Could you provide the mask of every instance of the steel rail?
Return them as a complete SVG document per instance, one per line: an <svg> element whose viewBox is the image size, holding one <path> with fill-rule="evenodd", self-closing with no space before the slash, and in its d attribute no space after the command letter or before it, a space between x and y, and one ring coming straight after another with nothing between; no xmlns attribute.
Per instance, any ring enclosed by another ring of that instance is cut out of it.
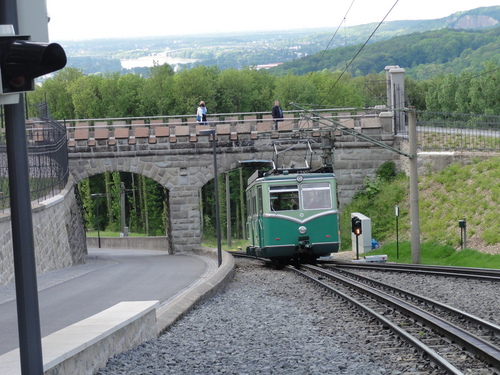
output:
<svg viewBox="0 0 500 375"><path fill-rule="evenodd" d="M500 270L492 269L461 267L438 266L406 264L358 262L340 261L319 261L318 264L328 264L340 268L353 268L374 270L379 271L402 272L420 273L438 275L458 277L479 279L483 280L500 281Z"/></svg>
<svg viewBox="0 0 500 375"><path fill-rule="evenodd" d="M368 295L376 300L388 305L408 316L408 315L439 332L473 353L477 355L497 369L500 369L500 349L493 345L434 315L420 309L401 299L380 291L374 288L352 280L346 277L329 272L319 267L307 265L303 267L317 273L335 280L341 283L357 290L363 294Z"/></svg>
<svg viewBox="0 0 500 375"><path fill-rule="evenodd" d="M357 300L314 277L292 267L288 266L287 269L300 275L333 293L368 314L387 327L397 335L406 341L410 345L426 355L429 359L432 362L448 374L453 375L464 375L463 373L431 348L423 343L382 315Z"/></svg>
<svg viewBox="0 0 500 375"><path fill-rule="evenodd" d="M349 277L354 278L361 282L371 284L398 294L406 296L432 307L434 307L446 312L452 314L456 317L464 318L473 323L491 332L500 337L500 326L453 307L427 297L399 288L365 276L358 275L348 271L338 269L334 269L333 271L343 273Z"/></svg>

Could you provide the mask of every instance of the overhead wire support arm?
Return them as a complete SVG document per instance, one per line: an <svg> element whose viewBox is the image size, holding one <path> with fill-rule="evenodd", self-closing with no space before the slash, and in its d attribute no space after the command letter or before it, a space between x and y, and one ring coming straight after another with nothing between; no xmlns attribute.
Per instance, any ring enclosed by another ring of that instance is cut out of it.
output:
<svg viewBox="0 0 500 375"><path fill-rule="evenodd" d="M350 135L362 140L373 144L397 153L411 159L412 155L411 155L393 147L388 145L383 142L373 138L365 135L338 122L332 119L328 119L315 111L302 107L296 103L291 102L291 105L301 110L311 114L316 118L319 124L324 125L334 130L339 130L346 134Z"/></svg>

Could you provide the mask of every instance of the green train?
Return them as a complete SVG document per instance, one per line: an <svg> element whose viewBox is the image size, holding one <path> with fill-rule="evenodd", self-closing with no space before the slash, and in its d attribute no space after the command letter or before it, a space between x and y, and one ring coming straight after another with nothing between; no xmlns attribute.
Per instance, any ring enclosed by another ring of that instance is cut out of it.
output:
<svg viewBox="0 0 500 375"><path fill-rule="evenodd" d="M256 171L248 181L248 187L246 191L247 209L247 227L250 243L246 250L246 254L267 258L278 263L297 262L309 262L321 257L328 256L332 253L338 252L340 246L339 219L336 179L334 173L291 173L287 171L277 174Z"/></svg>

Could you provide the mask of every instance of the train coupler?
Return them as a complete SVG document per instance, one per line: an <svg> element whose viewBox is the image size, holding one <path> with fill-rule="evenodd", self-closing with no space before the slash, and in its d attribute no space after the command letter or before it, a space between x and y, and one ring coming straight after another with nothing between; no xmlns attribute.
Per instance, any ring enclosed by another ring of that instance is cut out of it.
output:
<svg viewBox="0 0 500 375"><path fill-rule="evenodd" d="M311 252L312 251L312 247L309 241L309 236L301 236L299 237L298 238L298 243L297 250L299 254L306 254Z"/></svg>

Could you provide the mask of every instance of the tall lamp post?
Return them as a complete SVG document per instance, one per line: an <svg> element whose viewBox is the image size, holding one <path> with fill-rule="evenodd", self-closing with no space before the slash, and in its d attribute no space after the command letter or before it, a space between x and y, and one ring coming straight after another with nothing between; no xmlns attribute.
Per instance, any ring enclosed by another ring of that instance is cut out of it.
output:
<svg viewBox="0 0 500 375"><path fill-rule="evenodd" d="M216 215L216 227L217 245L218 267L222 264L221 237L220 222L219 197L218 186L217 165L216 142L216 129L204 129L200 131L200 135L212 135L213 153L214 179L214 191L215 195Z"/></svg>
<svg viewBox="0 0 500 375"><path fill-rule="evenodd" d="M100 229L99 222L99 211L98 206L99 208L99 203L96 199L96 220L97 224L98 240L98 248L101 248ZM105 196L106 194L101 193L97 193L95 194L91 194L92 199L93 198L100 198Z"/></svg>

